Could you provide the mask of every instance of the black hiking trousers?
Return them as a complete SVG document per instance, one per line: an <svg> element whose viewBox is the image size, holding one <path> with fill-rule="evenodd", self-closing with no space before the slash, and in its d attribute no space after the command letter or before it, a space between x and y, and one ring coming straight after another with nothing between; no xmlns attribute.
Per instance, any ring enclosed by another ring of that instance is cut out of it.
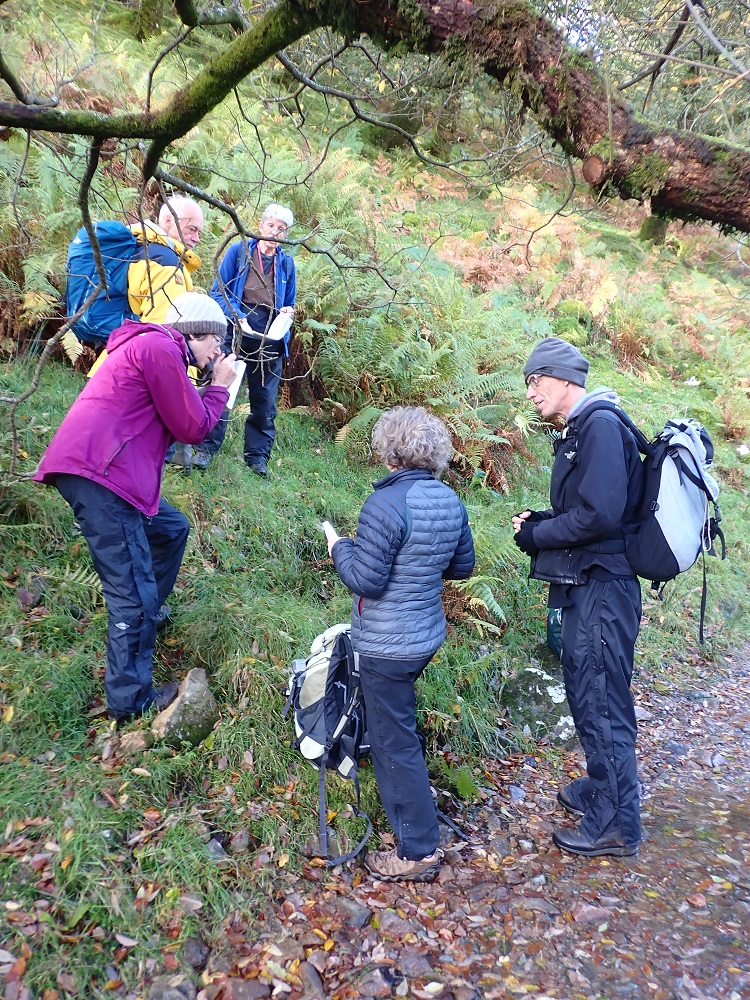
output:
<svg viewBox="0 0 750 1000"><path fill-rule="evenodd" d="M94 567L100 579L108 613L107 665L105 683L108 710L112 717L124 717L144 711L154 700L152 673L158 611L173 589L181 564L189 532L189 523L185 515L161 499L157 515L149 518L119 496L97 483L76 475L58 474L54 485L72 509L90 550Z"/></svg>
<svg viewBox="0 0 750 1000"><path fill-rule="evenodd" d="M633 669L635 643L639 632L641 612L641 590L637 579L630 578L607 581L590 580L586 585L568 587L570 603L562 611L562 661L567 698L579 738L585 753L593 800L581 823L581 832L593 842L614 828L618 828L625 845L636 845L642 840L635 747L637 731L634 704L630 689Z"/></svg>
<svg viewBox="0 0 750 1000"><path fill-rule="evenodd" d="M439 840L438 820L421 743L417 732L415 684L433 655L407 660L389 659L360 654L359 658L362 693L365 705L372 759L382 804L397 841L398 857L416 861L435 853Z"/></svg>

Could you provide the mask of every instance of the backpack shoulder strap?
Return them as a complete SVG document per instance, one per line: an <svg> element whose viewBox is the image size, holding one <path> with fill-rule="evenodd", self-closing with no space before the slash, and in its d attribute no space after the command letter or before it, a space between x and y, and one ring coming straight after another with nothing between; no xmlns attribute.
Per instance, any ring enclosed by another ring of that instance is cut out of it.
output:
<svg viewBox="0 0 750 1000"><path fill-rule="evenodd" d="M605 411L614 413L623 424L629 429L636 441L639 451L645 455L652 455L653 447L641 430L632 420L625 411L609 400L598 400L586 407L577 419L578 430L594 412Z"/></svg>

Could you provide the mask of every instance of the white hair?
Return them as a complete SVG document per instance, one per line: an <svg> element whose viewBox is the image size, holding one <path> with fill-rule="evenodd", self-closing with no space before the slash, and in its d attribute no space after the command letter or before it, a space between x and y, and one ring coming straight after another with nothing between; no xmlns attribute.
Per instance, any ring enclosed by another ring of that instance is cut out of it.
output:
<svg viewBox="0 0 750 1000"><path fill-rule="evenodd" d="M290 229L294 224L294 217L291 210L279 204L273 203L267 206L262 215L261 223L271 218L276 219L285 224Z"/></svg>
<svg viewBox="0 0 750 1000"><path fill-rule="evenodd" d="M160 208L158 219L158 224L163 228L168 219L180 218L182 213L187 210L197 209L202 217L202 209L196 200L184 195L178 194L170 196Z"/></svg>

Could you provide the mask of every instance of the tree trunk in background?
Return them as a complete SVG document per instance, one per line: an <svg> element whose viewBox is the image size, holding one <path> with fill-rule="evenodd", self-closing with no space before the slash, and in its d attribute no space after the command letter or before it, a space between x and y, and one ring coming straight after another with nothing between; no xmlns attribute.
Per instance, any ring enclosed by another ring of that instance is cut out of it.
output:
<svg viewBox="0 0 750 1000"><path fill-rule="evenodd" d="M657 215L648 215L644 219L641 225L638 238L642 241L647 242L651 242L655 245L660 246L664 244L668 227L669 220Z"/></svg>

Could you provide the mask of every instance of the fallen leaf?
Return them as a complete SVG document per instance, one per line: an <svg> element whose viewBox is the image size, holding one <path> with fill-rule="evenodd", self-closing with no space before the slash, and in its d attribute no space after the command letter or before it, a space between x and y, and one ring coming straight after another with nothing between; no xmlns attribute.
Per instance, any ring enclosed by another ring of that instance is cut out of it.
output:
<svg viewBox="0 0 750 1000"><path fill-rule="evenodd" d="M117 933L115 936L116 941L122 945L127 948L132 948L138 945L138 941L137 940L122 934Z"/></svg>

